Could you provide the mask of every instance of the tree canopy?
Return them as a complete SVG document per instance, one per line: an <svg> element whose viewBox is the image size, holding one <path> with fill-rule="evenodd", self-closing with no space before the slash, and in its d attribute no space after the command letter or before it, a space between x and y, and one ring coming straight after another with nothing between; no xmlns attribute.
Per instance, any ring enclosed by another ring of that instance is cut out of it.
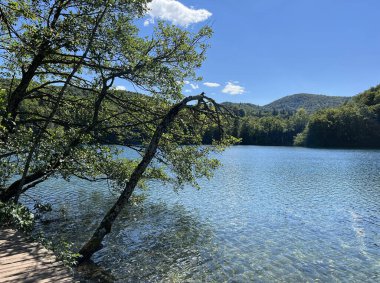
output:
<svg viewBox="0 0 380 283"><path fill-rule="evenodd" d="M183 80L197 80L196 70L204 62L208 39L213 32L206 26L195 32L159 22L150 36L141 36L136 22L146 13L146 1L124 0L75 1L67 0L19 1L0 1L0 54L1 58L0 127L0 167L0 201L17 201L19 196L49 178L58 177L69 179L73 176L90 181L108 179L120 194L118 201L106 216L93 238L81 251L83 258L88 258L98 249L105 234L109 233L113 221L128 201L135 188L144 186L144 180L155 179L180 187L187 183L197 186L197 177L209 177L219 162L209 158L209 153L218 150L230 140L222 133L228 111L203 94L187 97L181 94ZM201 147L203 133L211 126L217 126L220 131L220 140L210 147ZM127 158L115 143L126 146L140 155L138 159ZM115 90L116 81L129 86L133 92Z"/></svg>

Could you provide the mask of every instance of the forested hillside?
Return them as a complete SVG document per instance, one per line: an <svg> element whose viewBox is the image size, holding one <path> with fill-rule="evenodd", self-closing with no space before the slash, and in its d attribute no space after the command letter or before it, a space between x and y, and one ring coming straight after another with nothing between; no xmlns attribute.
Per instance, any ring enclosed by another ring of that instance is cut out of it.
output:
<svg viewBox="0 0 380 283"><path fill-rule="evenodd" d="M224 103L231 109L237 117L229 130L231 134L240 138L243 145L298 145L312 147L380 147L380 84L352 98L346 97L331 97L319 95L303 94L298 94L285 97L262 107L251 104ZM204 137L204 143L210 143L217 135L211 129Z"/></svg>
<svg viewBox="0 0 380 283"><path fill-rule="evenodd" d="M330 108L339 106L343 104L351 99L351 97L330 96L313 94L299 93L301 94L296 94L287 96L279 99L271 103L264 106L265 109L275 109L279 111L283 109L287 111L295 111L301 108L306 109L310 114L320 109Z"/></svg>
<svg viewBox="0 0 380 283"><path fill-rule="evenodd" d="M353 101L337 108L321 110L312 115L309 120L308 124L304 131L296 137L294 144L315 147L380 147L380 85L370 89L355 97Z"/></svg>
<svg viewBox="0 0 380 283"><path fill-rule="evenodd" d="M268 104L263 106L261 106L249 103L236 103L226 102L222 104L229 107L234 110L237 115L241 116L258 116L275 115L279 114L283 116L285 115L294 114L297 110L301 108L305 109L309 113L313 113L320 109L331 108L340 106L349 101L352 97L347 97L331 96L312 94L301 93L299 94L295 94L283 97Z"/></svg>

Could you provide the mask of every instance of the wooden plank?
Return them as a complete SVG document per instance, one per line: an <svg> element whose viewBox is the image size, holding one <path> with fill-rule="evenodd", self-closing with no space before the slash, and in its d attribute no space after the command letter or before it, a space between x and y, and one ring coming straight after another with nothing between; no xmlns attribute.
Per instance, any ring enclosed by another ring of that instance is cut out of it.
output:
<svg viewBox="0 0 380 283"><path fill-rule="evenodd" d="M22 234L13 230L0 228L0 283L27 282L56 282L60 283L67 282L75 282L73 278L72 273L69 268L65 267L62 262L58 261L52 252L47 250L39 244L27 241Z"/></svg>
<svg viewBox="0 0 380 283"><path fill-rule="evenodd" d="M17 274L23 272L33 272L37 270L42 270L45 268L61 268L65 266L63 264L59 262L55 262L50 264L37 263L32 261L26 261L25 263L21 264L14 265L8 266L0 270L0 273L2 277L4 277Z"/></svg>
<svg viewBox="0 0 380 283"><path fill-rule="evenodd" d="M34 280L34 282L38 282L40 280L44 279L48 279L53 280L50 282L60 282L56 280L59 279L71 277L71 275L66 268L64 269L58 269L49 268L41 270L37 270L33 272L21 272L17 274L8 276L7 275L1 278L0 277L0 282L6 282L13 281L24 282L27 280Z"/></svg>

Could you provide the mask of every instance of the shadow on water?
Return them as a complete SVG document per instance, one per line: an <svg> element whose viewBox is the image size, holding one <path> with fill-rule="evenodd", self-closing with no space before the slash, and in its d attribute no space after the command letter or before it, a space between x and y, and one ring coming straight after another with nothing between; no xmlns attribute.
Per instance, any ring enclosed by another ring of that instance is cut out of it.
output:
<svg viewBox="0 0 380 283"><path fill-rule="evenodd" d="M143 208L131 209L129 214L122 217L115 226L115 231L107 240L105 249L96 256L95 261L112 269L114 275L118 277L121 282L137 282L146 281L150 282L165 281L182 281L188 279L193 279L205 280L209 273L218 269L218 248L213 240L214 236L211 228L207 225L200 222L195 215L190 214L181 206L177 205L170 207L164 204L148 204Z"/></svg>
<svg viewBox="0 0 380 283"><path fill-rule="evenodd" d="M198 218L196 213L191 213L181 205L168 205L164 203L145 202L138 205L130 205L124 210L115 223L111 233L106 238L103 249L95 254L93 259L96 264L112 273L117 282L174 282L187 280L206 281L214 271L221 270L222 266L217 259L222 258L212 227L208 224L202 223ZM36 231L43 231L46 237L53 242L59 241L72 242L77 250L89 238L104 214L113 203L114 197L102 191L94 191L90 193L81 190L77 191L74 190L68 201L61 198L56 200L52 211L44 214L38 222ZM33 197L38 198L39 193ZM215 280L215 274L212 278Z"/></svg>

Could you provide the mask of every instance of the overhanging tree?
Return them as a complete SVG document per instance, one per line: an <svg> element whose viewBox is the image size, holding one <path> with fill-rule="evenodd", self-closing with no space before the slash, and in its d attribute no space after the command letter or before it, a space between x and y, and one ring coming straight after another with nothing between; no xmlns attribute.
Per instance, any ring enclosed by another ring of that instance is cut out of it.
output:
<svg viewBox="0 0 380 283"><path fill-rule="evenodd" d="M135 22L145 14L147 1L124 0L72 1L68 0L40 1L0 1L0 54L1 58L0 127L0 165L3 169L0 174L0 201L17 201L19 196L49 178L59 176L67 179L74 176L90 181L108 179L120 193L119 199L106 216L92 238L80 251L86 260L99 248L103 238L110 230L113 222L130 197L135 188L143 185L145 180L154 178L178 186L188 183L197 186L196 179L203 176L210 177L212 171L218 164L216 160L209 158L209 153L228 143L228 137L212 147L200 147L202 135L208 128L216 125L222 130L228 112L203 94L192 97L184 97L181 93L184 79L198 80L195 71L205 59L206 41L211 35L211 28L205 27L194 33L160 22L151 36L141 37ZM140 153L141 159L126 159L114 144L124 145ZM119 91L114 89L115 81L122 81L135 88L136 92Z"/></svg>

